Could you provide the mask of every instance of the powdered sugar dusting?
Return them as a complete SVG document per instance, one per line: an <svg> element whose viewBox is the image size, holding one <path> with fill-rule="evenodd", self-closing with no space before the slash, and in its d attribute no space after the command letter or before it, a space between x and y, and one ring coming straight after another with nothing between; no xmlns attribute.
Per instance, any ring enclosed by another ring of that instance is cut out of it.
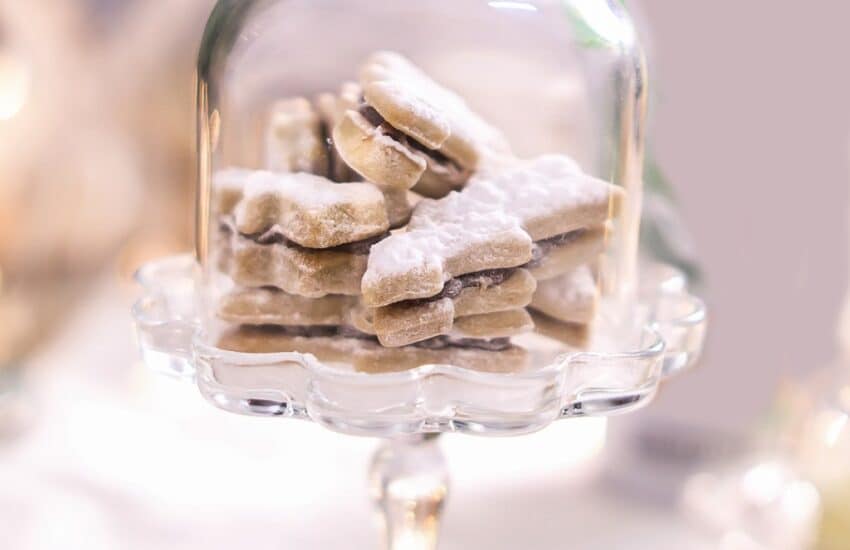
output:
<svg viewBox="0 0 850 550"><path fill-rule="evenodd" d="M470 253L470 249L487 245L495 239L510 239L527 244L530 258L531 240L516 218L489 205L470 200L462 193L453 193L443 199L437 200L426 199L418 204L406 232L396 234L372 246L367 272L364 278L364 285L375 283L386 277L420 271L444 270L443 280L447 280L462 273L451 273L445 270L446 261ZM480 270L493 265L487 258L481 258ZM515 265L520 265L527 260L521 255Z"/></svg>
<svg viewBox="0 0 850 550"><path fill-rule="evenodd" d="M518 218L526 229L537 221L564 213L576 212L585 207L598 206L607 206L611 191L611 184L585 175L571 158L561 155L545 155L530 161L521 161L497 171L483 173L471 179L464 193L483 203L492 204L494 208L503 208ZM537 241L554 235L532 235ZM560 228L567 229L568 223Z"/></svg>
<svg viewBox="0 0 850 550"><path fill-rule="evenodd" d="M449 92L441 88L426 75L417 71L406 74L399 72L390 75L386 74L381 76L394 80L376 82L369 87L369 91L378 90L382 93L394 98L402 110L410 112L416 118L425 120L437 127L446 135L451 134L451 122L448 111L443 107L447 104L454 101Z"/></svg>
<svg viewBox="0 0 850 550"><path fill-rule="evenodd" d="M268 193L278 194L306 208L322 208L341 203L372 203L383 200L383 195L375 185L367 182L360 182L339 184L321 176L307 173L279 173L262 170L252 170L240 168L226 168L216 172L213 177L213 189L242 191L246 198Z"/></svg>
<svg viewBox="0 0 850 550"><path fill-rule="evenodd" d="M355 183L339 184L321 176L305 173L275 173L263 171L253 173L247 180L244 192L245 198L249 200L254 197L266 194L274 194L303 208L310 209L321 209L340 204L374 204L383 202L383 196L373 184L367 183Z"/></svg>
<svg viewBox="0 0 850 550"><path fill-rule="evenodd" d="M372 183L336 183L324 177L306 173L280 173L231 169L218 174L214 178L219 200L223 197L222 189L231 188L239 195L228 200L239 201L233 211L236 229L244 235L262 233L278 226L286 238L308 248L327 248L378 236L389 229L389 222L384 194Z"/></svg>
<svg viewBox="0 0 850 550"><path fill-rule="evenodd" d="M462 97L440 85L415 65L399 54L384 51L373 54L364 66L361 75L361 82L368 95L373 88L393 98L402 109L409 112L416 118L425 120L441 130L442 139L428 145L434 148L439 148L448 136L455 136L483 154L487 151L494 150L506 153L509 149L506 139L497 129L490 125L470 109Z"/></svg>
<svg viewBox="0 0 850 550"><path fill-rule="evenodd" d="M572 209L578 209L588 202L608 201L609 184L583 175L574 161L565 156L545 156L531 161L518 162L497 172L480 174L472 179L462 192L453 192L439 200L424 200L417 205L406 232L394 235L372 247L363 287L380 284L383 279L412 272L432 270L439 266L444 272L444 280L463 274L447 269L447 264L458 257L472 256L497 239L510 239L527 244L530 252L532 237L525 228L530 222L550 216L557 216ZM480 257L472 270L496 267L487 257ZM562 227L569 227L570 219L564 219Z"/></svg>

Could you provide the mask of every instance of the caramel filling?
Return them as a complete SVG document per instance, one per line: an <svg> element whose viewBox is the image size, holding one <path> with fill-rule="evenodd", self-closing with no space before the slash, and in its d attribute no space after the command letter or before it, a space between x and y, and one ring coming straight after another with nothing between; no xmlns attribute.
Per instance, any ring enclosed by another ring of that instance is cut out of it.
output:
<svg viewBox="0 0 850 550"><path fill-rule="evenodd" d="M304 247L286 238L279 226L274 226L262 233L250 234L246 234L238 233L232 219L226 218L220 222L219 229L225 236L237 234L260 245L270 245L279 244L294 249L306 251L333 251L347 253L360 256L369 254L371 247L378 242L389 236L389 232L372 238L323 249L317 249Z"/></svg>
<svg viewBox="0 0 850 550"><path fill-rule="evenodd" d="M509 338L480 339L464 338L454 338L450 336L438 336L433 338L413 344L413 346L425 349L438 350L454 348L474 349L478 349L486 351L503 351L512 347L512 345Z"/></svg>
<svg viewBox="0 0 850 550"><path fill-rule="evenodd" d="M487 287L500 285L516 272L517 268L508 268L506 269L494 269L477 272L464 275L449 280L444 286L441 292L431 297L408 300L397 303L405 306L414 307L446 298L453 299L460 295L461 291L466 288L475 287L487 288Z"/></svg>
<svg viewBox="0 0 850 550"><path fill-rule="evenodd" d="M552 237L551 238L535 242L532 251L532 259L524 267L532 269L540 266L543 259L547 255L554 249L568 245L583 236L587 232L586 228L573 231Z"/></svg>
<svg viewBox="0 0 850 550"><path fill-rule="evenodd" d="M272 335L311 338L329 338L340 337L361 340L379 344L377 337L362 332L347 326L292 326L262 325L252 328ZM438 336L427 340L415 343L410 346L430 350L446 350L454 348L467 349L478 349L486 351L503 351L513 346L508 338L482 339L458 338L447 336Z"/></svg>
<svg viewBox="0 0 850 550"><path fill-rule="evenodd" d="M437 150L430 149L416 140L400 131L388 123L378 111L363 101L360 106L358 112L373 126L380 129L387 135L404 146L420 154L426 158L428 169L441 178L446 180L453 186L457 187L463 185L469 178L471 174L469 170L466 170L455 161Z"/></svg>

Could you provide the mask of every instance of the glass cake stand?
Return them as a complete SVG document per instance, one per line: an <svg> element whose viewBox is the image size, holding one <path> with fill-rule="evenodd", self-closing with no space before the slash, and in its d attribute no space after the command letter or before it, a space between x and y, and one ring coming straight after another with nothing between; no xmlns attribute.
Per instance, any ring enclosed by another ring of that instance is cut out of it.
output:
<svg viewBox="0 0 850 550"><path fill-rule="evenodd" d="M495 364L484 373L450 365L427 365L399 372L362 372L346 366L323 363L309 353L238 353L212 347L197 318L195 285L197 265L192 255L171 257L145 265L136 276L145 293L132 308L144 362L157 371L194 382L207 400L223 410L246 415L310 420L339 433L383 438L386 442L377 450L371 472L372 495L385 521L388 549L435 549L441 509L448 492L448 472L437 442L439 433L456 432L485 436L511 436L535 432L560 419L626 413L648 404L663 380L696 364L702 349L707 316L703 302L689 293L684 275L667 265L651 264L642 266L642 289L634 307L623 309L621 304L602 304L597 335L588 350L559 350L538 368L515 370ZM632 311L631 320L609 312Z"/></svg>

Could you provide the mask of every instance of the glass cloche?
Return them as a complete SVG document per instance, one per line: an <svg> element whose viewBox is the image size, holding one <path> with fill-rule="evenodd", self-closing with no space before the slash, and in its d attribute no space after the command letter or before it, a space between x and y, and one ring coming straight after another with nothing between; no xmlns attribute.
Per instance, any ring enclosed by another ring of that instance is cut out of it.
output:
<svg viewBox="0 0 850 550"><path fill-rule="evenodd" d="M308 419L338 432L387 438L372 468L373 495L384 515L388 548L433 548L449 480L434 437L443 431L485 435L519 435L538 430L559 419L627 412L649 402L663 379L694 364L701 353L706 319L702 302L689 293L686 277L670 266L638 260L647 79L643 55L632 23L620 0L487 1L483 0L219 0L210 18L200 50L198 73L197 254L163 259L144 266L137 275L145 293L133 308L142 354L151 367L191 379L210 402L226 410L249 415Z"/></svg>
<svg viewBox="0 0 850 550"><path fill-rule="evenodd" d="M603 310L601 295L627 297L635 280L645 86L644 62L633 28L618 2L588 1L501 2L444 0L418 2L221 0L213 13L201 49L199 68L199 173L197 257L203 269L202 321L208 338L218 346L238 352L309 352L324 362L352 364L360 370L400 370L434 362L489 369L525 369L551 364L566 348L588 346Z"/></svg>
<svg viewBox="0 0 850 550"><path fill-rule="evenodd" d="M220 406L241 412L305 416L338 430L370 434L455 430L535 430L562 416L633 408L653 395L663 375L693 363L702 345L703 305L688 292L686 278L668 266L638 262L647 79L644 58L634 27L622 2L611 0L547 0L525 1L447 0L376 2L371 0L218 0L200 46L198 69L197 255L151 263L138 274L149 294L135 308L143 352L149 361L171 372L196 374L204 394Z"/></svg>

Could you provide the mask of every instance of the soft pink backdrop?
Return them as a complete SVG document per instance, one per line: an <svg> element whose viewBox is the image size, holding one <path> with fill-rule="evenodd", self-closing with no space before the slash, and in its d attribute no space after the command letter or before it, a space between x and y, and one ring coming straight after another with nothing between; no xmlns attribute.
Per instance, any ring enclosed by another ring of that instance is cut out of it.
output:
<svg viewBox="0 0 850 550"><path fill-rule="evenodd" d="M802 378L835 357L835 327L847 284L848 138L850 134L850 32L850 3L837 1L787 2L724 0L714 2L643 0L640 7L652 31L651 47L655 82L651 132L657 157L678 189L682 208L706 270L712 318L709 346L703 368L668 387L651 413L730 430L744 430L761 416L782 377Z"/></svg>

